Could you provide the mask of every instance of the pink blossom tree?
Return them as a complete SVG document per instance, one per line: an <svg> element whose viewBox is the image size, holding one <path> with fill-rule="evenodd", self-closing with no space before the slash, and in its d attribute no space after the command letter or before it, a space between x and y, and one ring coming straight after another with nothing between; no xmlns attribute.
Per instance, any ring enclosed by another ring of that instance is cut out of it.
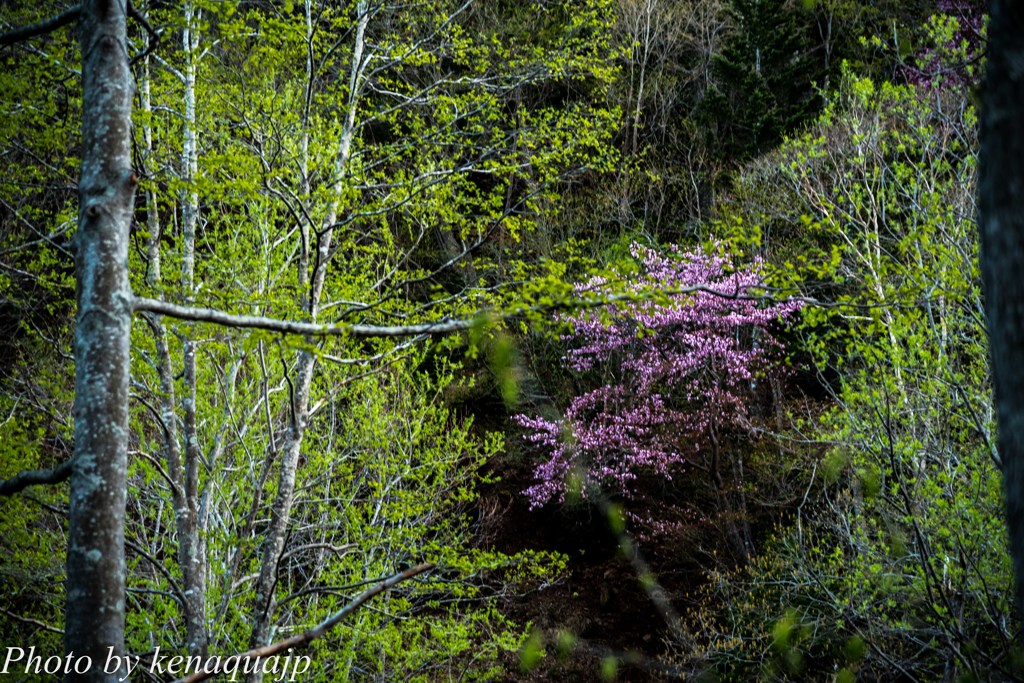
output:
<svg viewBox="0 0 1024 683"><path fill-rule="evenodd" d="M640 270L626 279L626 295L599 312L583 312L567 318L572 331L562 337L572 345L562 360L592 388L574 397L561 419L553 420L519 414L513 419L528 431L525 438L549 457L535 469L537 483L524 491L533 509L553 501L562 502L574 478L585 492L594 485L610 484L629 496L632 482L641 471L669 478L690 466L706 469L717 488L721 488L720 439L725 432L749 429L748 401L758 377L771 369L782 346L772 333L773 324L793 316L799 303L766 303L760 262L735 269L727 258L705 250L683 252L673 247L666 254L635 244L630 248ZM610 294L613 288L607 279L595 278L575 288L581 295Z"/></svg>

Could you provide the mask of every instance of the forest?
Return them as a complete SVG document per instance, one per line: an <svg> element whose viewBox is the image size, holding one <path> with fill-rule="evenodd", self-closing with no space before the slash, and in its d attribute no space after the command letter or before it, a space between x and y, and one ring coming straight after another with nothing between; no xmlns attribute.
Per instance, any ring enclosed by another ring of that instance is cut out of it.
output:
<svg viewBox="0 0 1024 683"><path fill-rule="evenodd" d="M979 231L980 105L988 35L986 2L973 0L103 0L55 4L9 0L0 10L0 676L27 681L485 681L988 682L1024 680L1024 661L1003 482L1012 457L998 434Z"/></svg>

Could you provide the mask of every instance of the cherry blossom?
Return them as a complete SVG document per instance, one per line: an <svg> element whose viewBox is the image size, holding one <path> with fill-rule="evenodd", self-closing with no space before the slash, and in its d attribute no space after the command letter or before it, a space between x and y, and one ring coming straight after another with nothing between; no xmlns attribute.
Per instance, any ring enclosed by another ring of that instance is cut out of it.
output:
<svg viewBox="0 0 1024 683"><path fill-rule="evenodd" d="M589 389L573 398L561 419L552 420L520 414L513 419L526 430L525 439L548 458L535 468L536 483L525 491L532 509L553 501L562 502L573 478L586 490L594 485L612 485L628 496L631 483L641 471L669 478L686 469L686 462L708 446L715 432L748 428L747 402L756 379L774 366L782 347L771 331L801 308L797 302L767 303L760 261L738 269L713 246L708 250L683 251L672 247L664 254L636 243L630 249L641 270L628 280L626 303L613 303L600 312L588 311L568 317L572 332L562 337L572 345L562 360ZM611 293L611 283L599 277L575 287L580 294Z"/></svg>

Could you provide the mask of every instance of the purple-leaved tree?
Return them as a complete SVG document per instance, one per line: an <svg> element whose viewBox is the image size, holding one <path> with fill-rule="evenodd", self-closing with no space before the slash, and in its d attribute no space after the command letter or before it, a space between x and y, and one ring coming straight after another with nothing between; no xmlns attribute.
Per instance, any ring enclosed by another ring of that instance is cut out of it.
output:
<svg viewBox="0 0 1024 683"><path fill-rule="evenodd" d="M684 252L674 248L666 254L634 244L631 250L640 267L638 273L628 277L627 294L599 313L583 312L567 318L572 330L562 338L572 344L563 361L593 388L574 397L559 421L519 414L514 420L528 430L525 438L549 457L535 469L537 482L525 491L532 509L553 501L562 502L575 479L585 492L594 485L610 485L629 496L632 481L643 471L669 478L689 466L706 471L717 490L722 488L721 441L723 435L749 429L748 402L758 377L772 370L781 345L772 333L773 325L790 317L801 307L799 303L766 303L760 263L734 268L729 259L706 250ZM580 294L611 293L611 283L601 277L576 286Z"/></svg>

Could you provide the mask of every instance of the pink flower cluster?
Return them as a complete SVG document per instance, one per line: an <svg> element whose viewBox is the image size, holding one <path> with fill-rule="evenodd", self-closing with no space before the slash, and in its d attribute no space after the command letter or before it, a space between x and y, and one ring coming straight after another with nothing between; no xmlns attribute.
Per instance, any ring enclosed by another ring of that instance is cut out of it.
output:
<svg viewBox="0 0 1024 683"><path fill-rule="evenodd" d="M563 502L569 481L575 476L585 492L590 485L612 483L628 496L631 482L641 470L669 478L686 460L707 446L711 432L743 427L747 413L745 401L757 376L766 370L781 345L769 331L775 322L791 317L801 304L789 302L767 304L758 294L764 286L760 263L734 270L726 258L704 250L682 252L673 248L666 254L634 244L631 249L642 270L626 287L636 299L606 307L604 314L588 312L569 317L574 332L564 337L574 345L563 360L593 388L573 398L561 421L518 415L513 419L528 431L525 438L549 458L535 469L537 483L524 492L533 508L554 501ZM598 278L576 287L581 293L608 292L608 283ZM668 302L654 303L657 293L668 293Z"/></svg>

